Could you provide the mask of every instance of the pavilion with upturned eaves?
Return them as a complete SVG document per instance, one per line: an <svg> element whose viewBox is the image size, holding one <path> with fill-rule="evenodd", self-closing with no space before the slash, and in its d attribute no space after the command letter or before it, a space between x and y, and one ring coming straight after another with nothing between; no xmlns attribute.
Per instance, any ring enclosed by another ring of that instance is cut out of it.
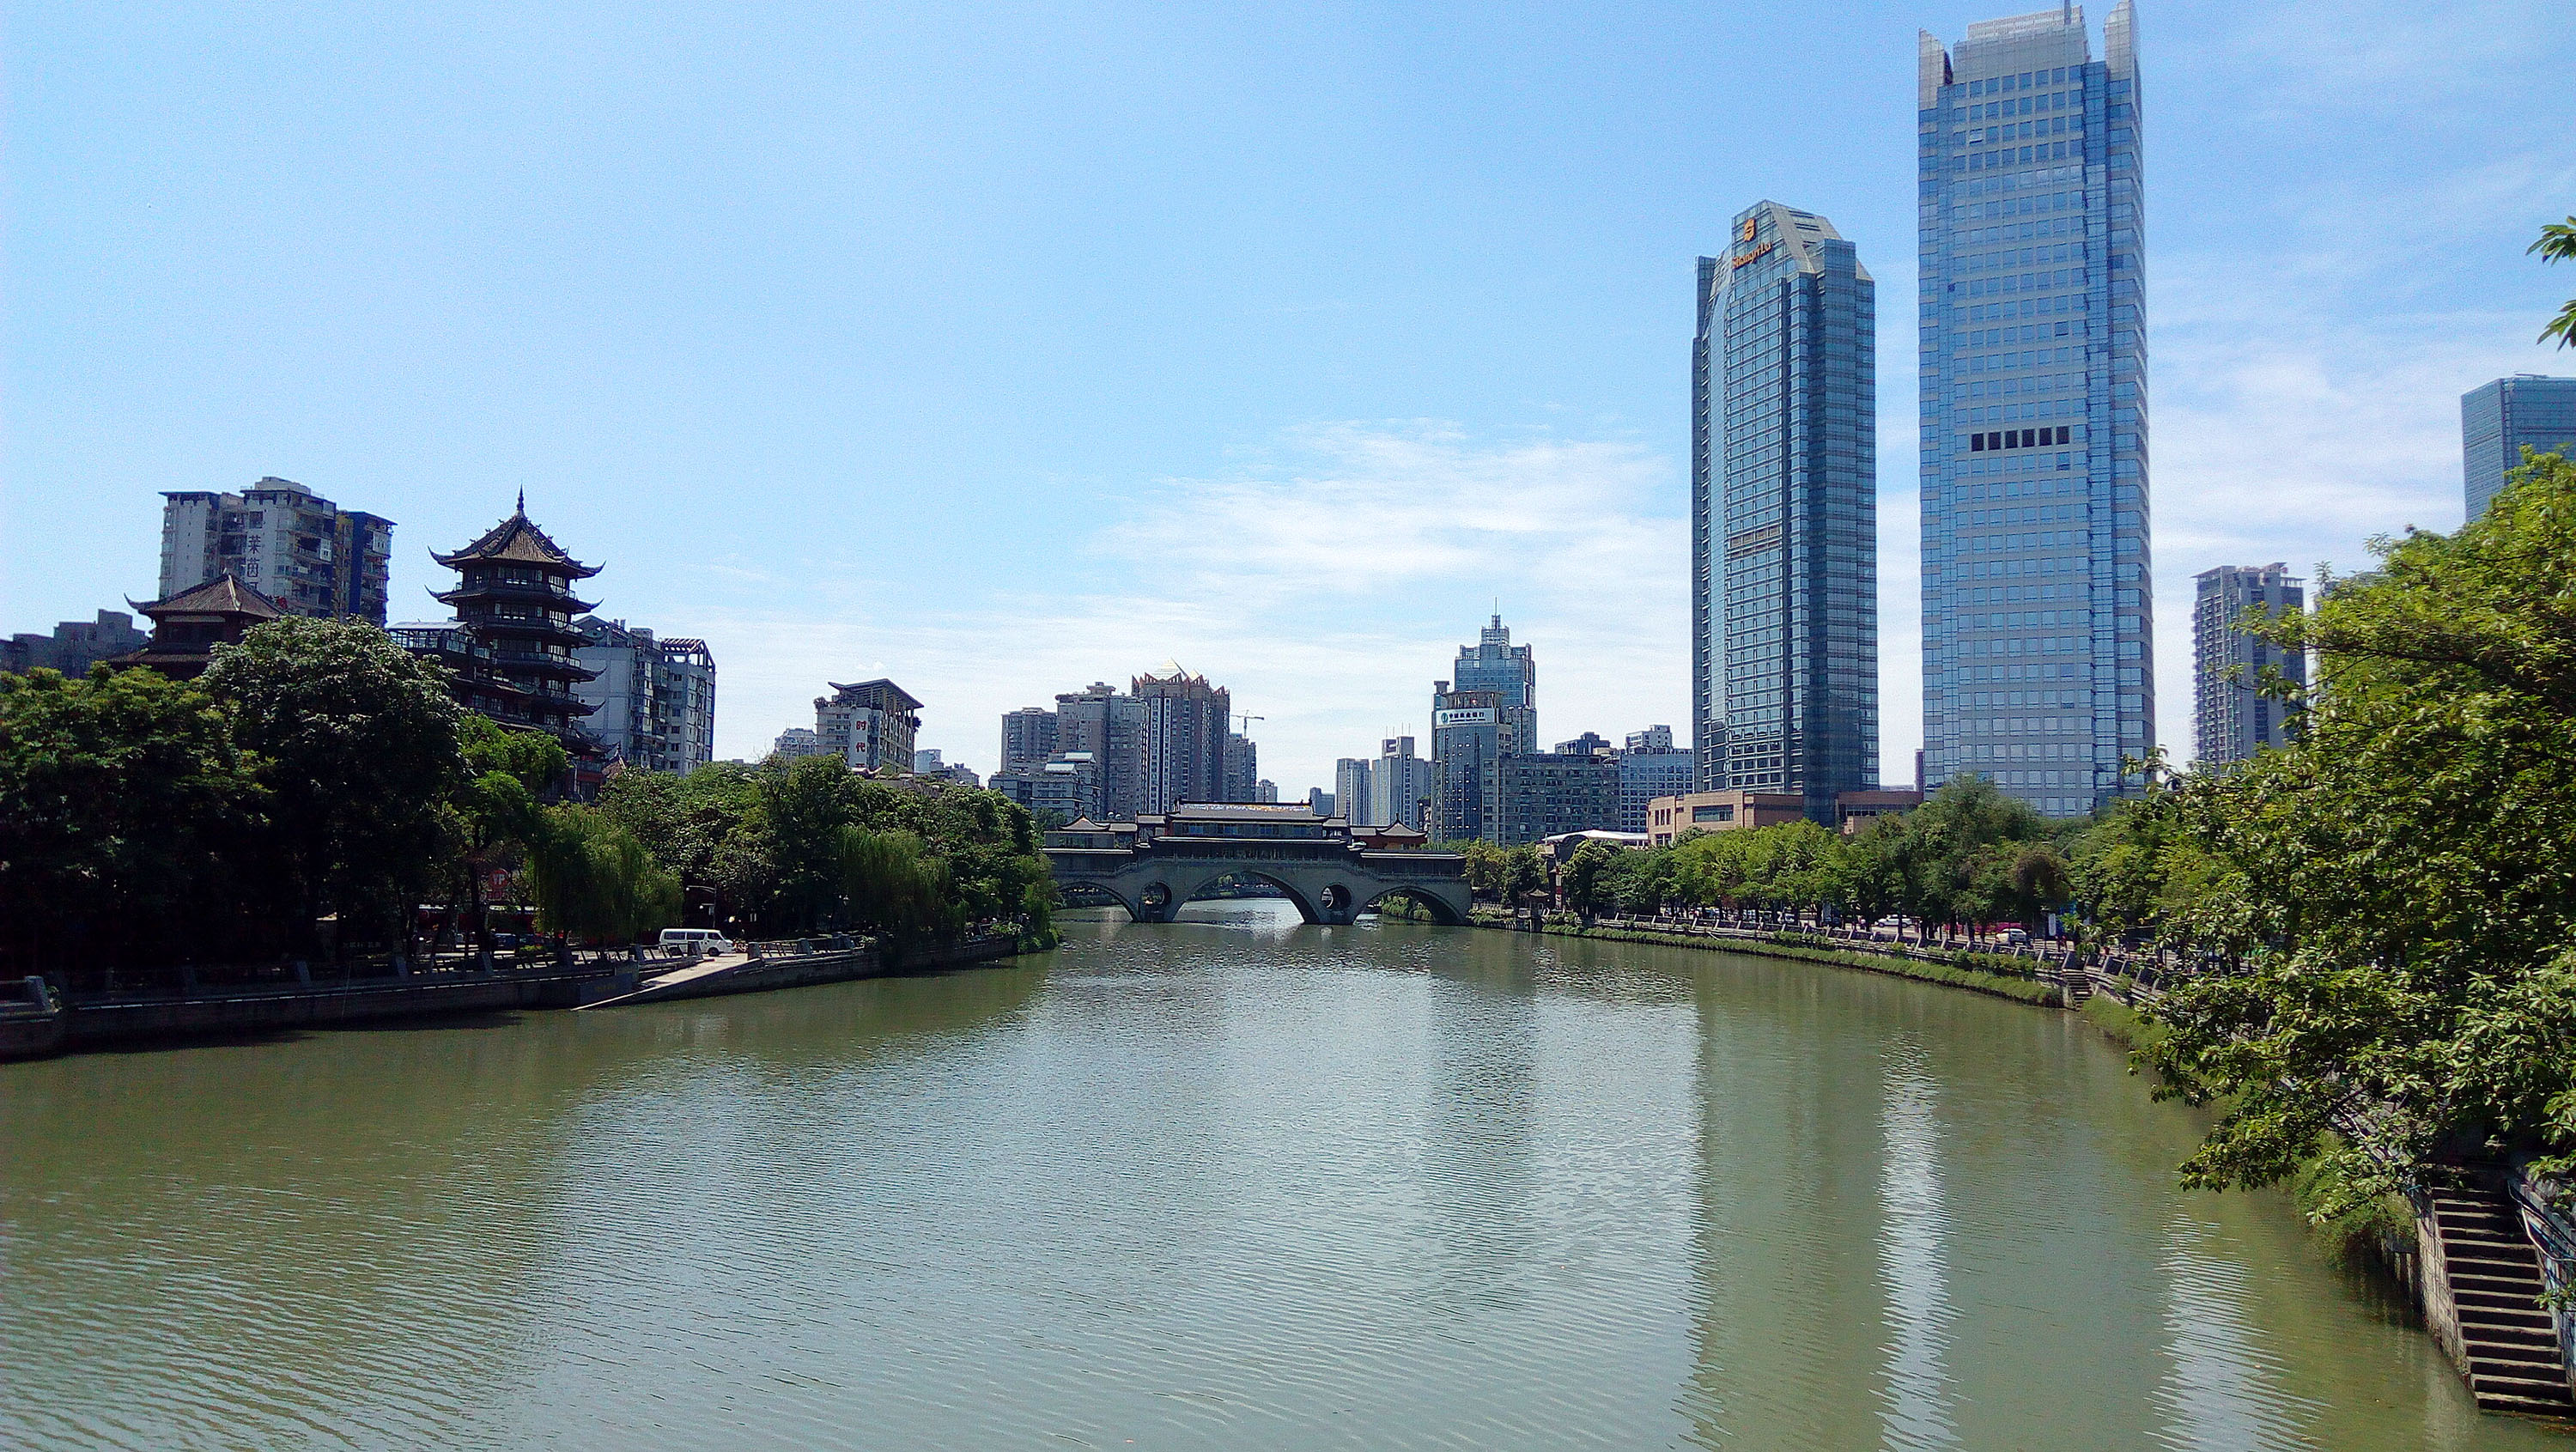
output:
<svg viewBox="0 0 2576 1452"><path fill-rule="evenodd" d="M572 656L588 639L572 622L597 604L575 597L572 584L600 572L572 558L526 517L523 491L514 513L467 547L432 559L460 574L459 586L433 597L455 610L457 628L414 646L451 667L460 704L503 724L547 731L580 756L596 749L577 722L597 708L574 694L573 685L595 677Z"/></svg>

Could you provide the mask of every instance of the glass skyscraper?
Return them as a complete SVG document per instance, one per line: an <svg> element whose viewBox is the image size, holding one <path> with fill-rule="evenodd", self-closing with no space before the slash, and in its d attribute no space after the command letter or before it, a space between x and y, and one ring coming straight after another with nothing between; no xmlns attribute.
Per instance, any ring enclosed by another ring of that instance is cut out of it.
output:
<svg viewBox="0 0 2576 1452"><path fill-rule="evenodd" d="M2080 6L1973 24L1956 48L1921 35L1918 78L1923 695L1926 786L1977 773L2049 814L2078 815L2122 789L2122 760L2152 750L2155 714L2142 251L2141 101L2131 0L2119 0L2104 26L2104 61L2093 61Z"/></svg>
<svg viewBox="0 0 2576 1452"><path fill-rule="evenodd" d="M2483 514L2511 471L2522 466L2522 450L2525 445L2542 454L2576 449L2576 379L2520 375L2489 383L2462 396L2465 517L2473 520Z"/></svg>
<svg viewBox="0 0 2576 1452"><path fill-rule="evenodd" d="M1433 696L1432 835L1440 839L1495 839L1499 824L1500 759L1534 750L1538 735L1535 699L1535 661L1529 645L1515 646L1496 612L1474 646L1460 646L1453 668L1453 680L1436 682Z"/></svg>
<svg viewBox="0 0 2576 1452"><path fill-rule="evenodd" d="M1765 201L1736 216L1728 255L1699 260L1699 324L1694 347L1693 527L1695 768L1701 789L1803 794L1810 818L1831 824L1836 793L1877 785L1877 684L1874 283L1828 220Z"/></svg>

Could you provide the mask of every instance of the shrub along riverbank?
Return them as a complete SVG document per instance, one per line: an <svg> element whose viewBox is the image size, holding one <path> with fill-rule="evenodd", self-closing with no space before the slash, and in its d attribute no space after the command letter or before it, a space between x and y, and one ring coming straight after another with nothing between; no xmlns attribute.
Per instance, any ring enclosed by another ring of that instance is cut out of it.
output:
<svg viewBox="0 0 2576 1452"><path fill-rule="evenodd" d="M1712 937L1620 927L1582 927L1574 923L1548 922L1540 928L1542 934L1602 941L1630 942L1795 959L1942 984L2035 1005L2056 1006L2062 1002L2058 988L2027 976L2018 960L1983 954L1950 953L1931 961L1890 950L1871 951L1805 939L1795 934L1774 934L1764 937ZM1482 927L1508 929L1509 919L1480 912L1475 922Z"/></svg>

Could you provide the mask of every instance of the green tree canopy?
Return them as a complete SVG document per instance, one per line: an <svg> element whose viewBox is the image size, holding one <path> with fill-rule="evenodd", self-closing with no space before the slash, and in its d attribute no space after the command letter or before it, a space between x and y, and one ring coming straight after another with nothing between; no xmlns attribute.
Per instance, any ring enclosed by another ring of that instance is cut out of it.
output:
<svg viewBox="0 0 2576 1452"><path fill-rule="evenodd" d="M293 929L304 935L318 916L338 913L345 928L384 934L439 874L449 836L445 811L466 772L458 735L458 711L449 696L445 669L410 654L373 624L288 618L253 627L239 644L218 646L200 685L231 708L235 744L259 758L259 777L268 794L277 862L297 906Z"/></svg>
<svg viewBox="0 0 2576 1452"><path fill-rule="evenodd" d="M2220 1122L2185 1169L2192 1184L2266 1185L2320 1150L2334 1154L2358 1194L2382 1192L2438 1155L2540 1150L2563 1159L2576 1151L2576 766L2576 468L2555 454L2529 464L2483 515L2452 536L2418 533L2373 544L2382 566L2372 577L2326 586L2314 611L2246 627L2285 648L2315 648L2321 663L2302 741L2129 808L2122 844L2136 861L2088 870L2131 918L2154 914L2167 938L2207 955L2208 969L2157 1007L2171 1031L2148 1056L2172 1094L2225 1106Z"/></svg>
<svg viewBox="0 0 2576 1452"><path fill-rule="evenodd" d="M17 971L61 973L65 968L183 960L236 945L253 926L239 871L258 862L267 800L256 761L237 749L223 708L196 687L141 670L114 672L99 666L85 679L68 679L50 670L0 677L0 950Z"/></svg>

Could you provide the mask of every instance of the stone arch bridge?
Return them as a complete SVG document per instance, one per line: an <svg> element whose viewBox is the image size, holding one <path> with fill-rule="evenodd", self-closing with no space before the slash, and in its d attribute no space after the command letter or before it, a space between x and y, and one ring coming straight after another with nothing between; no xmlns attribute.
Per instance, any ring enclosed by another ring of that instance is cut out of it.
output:
<svg viewBox="0 0 2576 1452"><path fill-rule="evenodd" d="M1461 856L1418 849L1420 834L1354 832L1342 818L1316 818L1301 804L1183 804L1162 815L1141 815L1136 822L1100 824L1086 819L1047 835L1044 853L1059 886L1106 895L1140 922L1172 922L1181 907L1223 877L1253 878L1278 888L1310 924L1345 925L1386 897L1402 894L1422 903L1439 925L1467 924L1471 900Z"/></svg>

